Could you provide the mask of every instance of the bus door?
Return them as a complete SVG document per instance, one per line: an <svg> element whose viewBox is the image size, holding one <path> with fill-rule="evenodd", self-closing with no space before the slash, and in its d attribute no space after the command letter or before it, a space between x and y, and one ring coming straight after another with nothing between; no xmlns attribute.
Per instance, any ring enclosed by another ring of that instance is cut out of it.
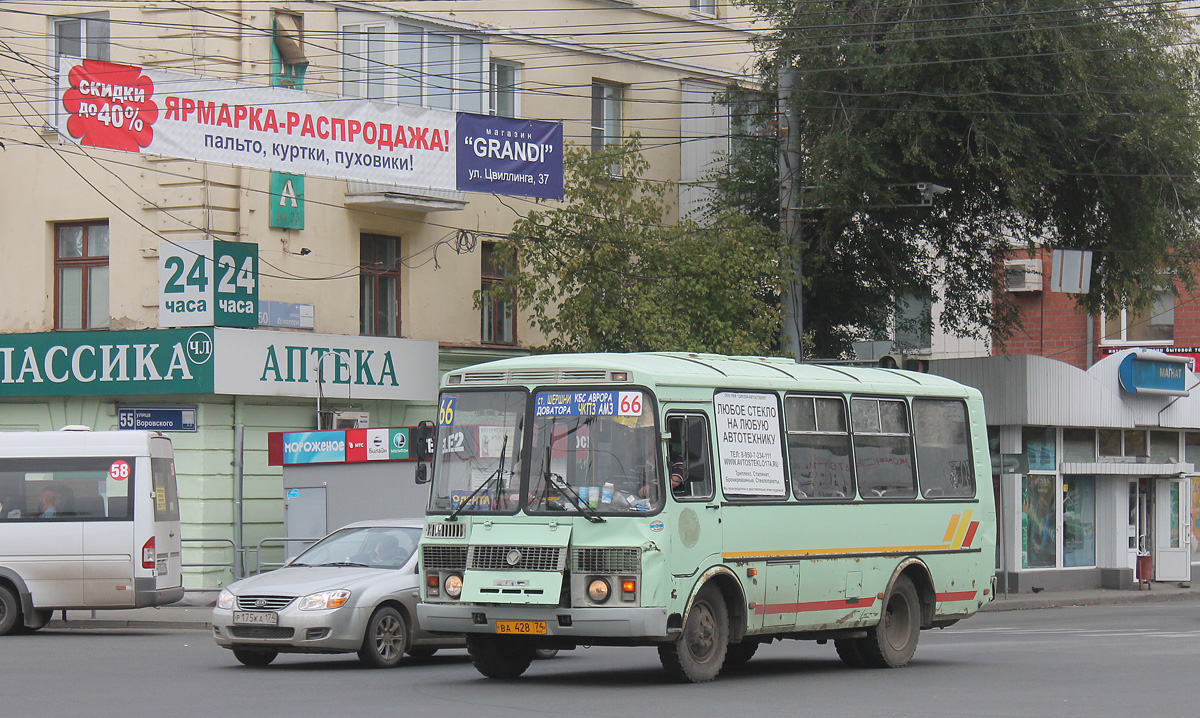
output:
<svg viewBox="0 0 1200 718"><path fill-rule="evenodd" d="M135 604L134 576L137 563L141 561L140 544L136 544L133 517L130 507L130 498L135 490L147 491L149 482L144 478L139 486L135 468L146 463L147 459L125 456L100 459L95 476L96 484L93 497L86 503L77 498L77 508L81 513L83 537L83 596L85 605L99 607L129 607Z"/></svg>
<svg viewBox="0 0 1200 718"><path fill-rule="evenodd" d="M684 411L667 413L666 427L667 463L668 475L681 477L681 481L671 480L667 485L667 503L672 519L668 528L671 541L671 571L676 577L694 576L710 566L721 562L720 500L716 495L708 416L702 412Z"/></svg>
<svg viewBox="0 0 1200 718"><path fill-rule="evenodd" d="M155 589L180 588L182 580L181 533L177 483L170 443L166 440L157 441L151 440L151 468L153 487L151 514L153 519L153 552L143 547L143 567L147 566L151 553L154 561ZM138 518L138 524L143 526L142 520Z"/></svg>

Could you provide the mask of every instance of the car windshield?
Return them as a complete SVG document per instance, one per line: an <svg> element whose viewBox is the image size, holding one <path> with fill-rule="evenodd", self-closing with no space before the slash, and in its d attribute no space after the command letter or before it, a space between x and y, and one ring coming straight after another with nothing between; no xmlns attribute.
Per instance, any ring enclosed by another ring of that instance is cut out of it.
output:
<svg viewBox="0 0 1200 718"><path fill-rule="evenodd" d="M409 527L349 527L337 531L310 547L291 562L290 566L338 566L398 569L406 563L415 551L421 532L421 528Z"/></svg>
<svg viewBox="0 0 1200 718"><path fill-rule="evenodd" d="M461 511L471 513L503 512L510 513L516 510L519 497L520 475L519 462L523 438L522 433L527 394L520 391L460 391L443 393L439 400L438 421L429 509L433 511Z"/></svg>
<svg viewBox="0 0 1200 718"><path fill-rule="evenodd" d="M599 514L657 511L663 504L665 494L660 476L660 446L653 408L647 405L650 395L636 390L614 391L549 391L536 393L530 472L529 511L534 512L576 512L583 506Z"/></svg>

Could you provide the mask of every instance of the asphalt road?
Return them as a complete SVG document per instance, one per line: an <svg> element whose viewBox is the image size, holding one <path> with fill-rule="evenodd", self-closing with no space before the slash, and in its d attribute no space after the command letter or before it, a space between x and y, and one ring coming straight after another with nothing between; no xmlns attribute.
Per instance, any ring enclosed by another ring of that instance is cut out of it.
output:
<svg viewBox="0 0 1200 718"><path fill-rule="evenodd" d="M714 716L955 716L1135 716L1195 714L1198 696L1194 677L1200 662L1200 602L1181 601L1156 604L1115 605L985 613L949 629L923 633L914 662L902 670L845 669L830 645L789 641L763 647L745 671L700 686L667 683L653 648L594 648L562 653L556 659L536 662L522 679L508 683L484 679L476 673L464 651L449 651L387 672L362 668L352 656L281 656L269 668L243 668L204 631L139 629L46 629L36 635L0 637L0 716L54 716L222 718L250 715L268 717L432 716L437 718L543 716L683 717Z"/></svg>

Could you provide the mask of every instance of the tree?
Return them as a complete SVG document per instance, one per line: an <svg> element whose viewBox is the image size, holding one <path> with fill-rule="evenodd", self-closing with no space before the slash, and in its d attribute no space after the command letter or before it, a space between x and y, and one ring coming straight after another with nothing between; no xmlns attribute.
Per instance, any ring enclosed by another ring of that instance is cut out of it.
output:
<svg viewBox="0 0 1200 718"><path fill-rule="evenodd" d="M1078 303L1090 312L1149 306L1158 288L1193 287L1200 188L1200 126L1193 87L1197 54L1191 47L1193 24L1172 5L1104 0L1042 0L921 3L910 0L745 0L774 24L758 67L766 92L774 91L780 67L794 67L794 100L800 113L804 199L805 320L814 356L844 352L849 339L879 330L904 294L943 299L942 327L961 336L990 336L1000 344L1016 330L1017 313L1003 287L1002 259L1043 247L1095 251L1091 289ZM777 166L762 159L774 139L740 144L722 184L720 211L738 208L770 227L776 220L767 206L777 185ZM919 207L916 183L937 183L953 190Z"/></svg>
<svg viewBox="0 0 1200 718"><path fill-rule="evenodd" d="M565 199L559 207L532 210L515 223L510 234L496 245L494 257L510 266L510 273L486 293L528 310L533 324L548 338L547 351L634 351L667 350L763 355L774 346L779 329L779 236L773 232L736 214L719 215L705 227L689 220L666 225L665 184L641 178L648 166L636 135L619 146L596 152L571 146L565 156Z"/></svg>

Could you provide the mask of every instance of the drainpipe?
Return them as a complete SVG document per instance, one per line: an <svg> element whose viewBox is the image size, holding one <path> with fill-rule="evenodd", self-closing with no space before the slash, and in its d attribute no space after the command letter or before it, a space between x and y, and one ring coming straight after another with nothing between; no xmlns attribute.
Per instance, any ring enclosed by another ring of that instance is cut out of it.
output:
<svg viewBox="0 0 1200 718"><path fill-rule="evenodd" d="M1095 318L1089 313L1087 316L1086 328L1087 342L1087 347L1086 368L1090 368L1094 363L1094 348L1095 326Z"/></svg>
<svg viewBox="0 0 1200 718"><path fill-rule="evenodd" d="M234 426L233 469L233 539L235 544L234 569L236 580L246 576L244 555L243 528L243 479L244 425L239 423Z"/></svg>

